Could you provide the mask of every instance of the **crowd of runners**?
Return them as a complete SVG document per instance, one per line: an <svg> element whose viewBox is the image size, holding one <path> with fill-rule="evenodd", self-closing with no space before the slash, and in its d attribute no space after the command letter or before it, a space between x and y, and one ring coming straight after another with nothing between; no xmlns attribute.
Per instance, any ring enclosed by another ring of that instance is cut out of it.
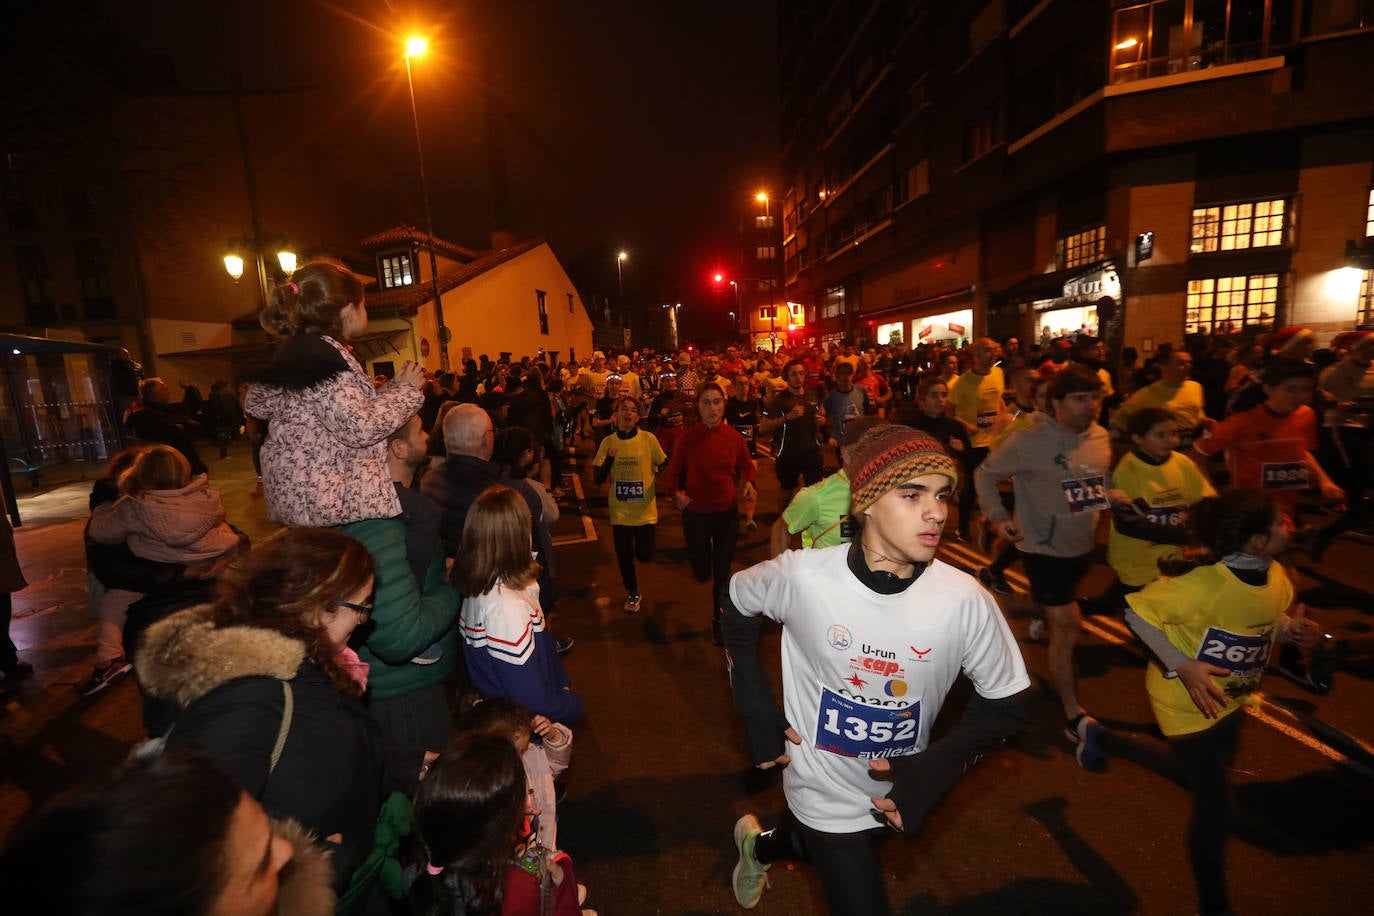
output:
<svg viewBox="0 0 1374 916"><path fill-rule="evenodd" d="M575 647L552 628L577 605L562 598L551 528L578 488L603 491L625 614L637 614L653 590L659 524L681 524L703 623L723 657L752 764L784 769L785 811L736 823L733 893L741 908L758 906L776 860L808 860L834 914L891 912L876 846L888 834L912 836L964 772L1030 723L1030 681L1018 642L994 595L1012 593L1007 568L1023 567L1067 741L1084 768L1101 771L1116 742L1079 691L1074 658L1084 613L1122 616L1152 659L1143 688L1194 798L1185 844L1203 914L1231 913L1224 857L1233 815L1227 778L1245 705L1269 666L1321 693L1341 653L1299 603L1282 558L1295 549L1318 559L1337 537L1369 539L1374 331L1350 331L1322 341L1304 327L1194 335L1148 353L1111 353L1089 334L1032 345L983 339L900 346L597 352L583 363L482 357L437 377L408 364L393 379L369 378L346 344L367 328L362 290L344 269L321 261L298 269L261 318L282 345L241 400L269 514L284 530L254 546L231 524L188 436L170 434L122 453L94 489L86 540L101 642L88 694L135 674L150 742L109 782L44 809L15 832L0 863L3 899L40 894L54 913L586 913L586 894L557 838L557 784L585 709L559 658ZM931 726L961 673L975 689L957 725L932 742ZM766 518L772 559L741 571L734 550ZM1084 597L1079 587L1102 541L1117 581L1100 595ZM948 538L976 547L986 562L968 573L938 558ZM782 626L781 663L758 653L765 617ZM11 648L0 660L7 687L30 672ZM759 474L777 477L780 504L759 506ZM150 383L142 411L163 410ZM781 707L769 680L781 667Z"/></svg>

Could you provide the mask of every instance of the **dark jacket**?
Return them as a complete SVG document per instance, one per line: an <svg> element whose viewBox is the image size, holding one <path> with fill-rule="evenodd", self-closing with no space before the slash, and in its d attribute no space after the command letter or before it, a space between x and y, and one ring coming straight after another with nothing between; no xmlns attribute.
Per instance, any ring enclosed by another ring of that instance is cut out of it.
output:
<svg viewBox="0 0 1374 916"><path fill-rule="evenodd" d="M500 481L500 467L491 462L468 456L449 456L439 467L430 470L421 480L420 492L434 501L442 512L441 539L445 556L455 556L459 546L468 510L481 492Z"/></svg>
<svg viewBox="0 0 1374 916"><path fill-rule="evenodd" d="M508 407L507 426L523 426L531 431L536 441L547 451L551 446L553 435L553 409L551 400L543 389L524 388L517 393L511 396Z"/></svg>
<svg viewBox="0 0 1374 916"><path fill-rule="evenodd" d="M157 696L174 699L185 708L167 739L167 747L197 746L215 758L271 815L295 818L321 838L340 833L343 842L335 850L335 886L340 889L371 848L378 811L387 786L385 753L380 728L361 703L340 694L319 668L305 658L305 644L272 630L245 626L213 627L206 606L177 613L149 628L137 661L143 688ZM282 726L285 703L282 681L290 681L293 709L288 735L275 770L269 760Z"/></svg>
<svg viewBox="0 0 1374 916"><path fill-rule="evenodd" d="M198 454L187 425L174 416L162 405L139 401L134 404L128 419L128 424L134 435L145 442L168 445L182 454L190 463L192 475L207 474L209 470Z"/></svg>

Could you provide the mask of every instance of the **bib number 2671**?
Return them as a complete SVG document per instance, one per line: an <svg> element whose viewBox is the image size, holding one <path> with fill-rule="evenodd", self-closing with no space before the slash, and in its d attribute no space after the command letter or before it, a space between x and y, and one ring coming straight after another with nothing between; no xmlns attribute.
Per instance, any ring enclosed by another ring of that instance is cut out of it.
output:
<svg viewBox="0 0 1374 916"><path fill-rule="evenodd" d="M817 749L843 756L870 759L902 756L914 752L919 735L920 723L920 701L901 708L874 707L851 700L823 686L816 733Z"/></svg>

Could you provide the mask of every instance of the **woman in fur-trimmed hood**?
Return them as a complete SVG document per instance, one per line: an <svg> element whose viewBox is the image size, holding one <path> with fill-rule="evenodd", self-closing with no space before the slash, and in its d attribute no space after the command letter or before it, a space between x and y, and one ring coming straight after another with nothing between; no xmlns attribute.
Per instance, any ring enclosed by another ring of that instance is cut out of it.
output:
<svg viewBox="0 0 1374 916"><path fill-rule="evenodd" d="M148 628L135 661L135 672L146 693L174 700L183 710L166 738L167 749L194 746L210 754L272 816L294 818L324 840L333 853L336 889L344 889L353 870L369 852L380 803L390 789L387 772L409 773L411 783L422 762L418 759L390 769L380 729L362 703L367 668L347 646L348 637L369 615L375 568L369 552L353 538L333 530L291 528L253 552L241 574L223 580L217 601L174 614Z"/></svg>
<svg viewBox="0 0 1374 916"><path fill-rule="evenodd" d="M392 380L377 389L345 342L364 333L368 321L362 286L341 264L317 260L294 271L290 281L276 289L259 322L281 342L270 368L251 386L243 407L249 415L268 422L268 434L261 451L261 471L269 516L280 524L327 527L372 518L392 518L402 513L387 467L385 453L387 437L410 419L423 404L423 373L417 365L407 362Z"/></svg>

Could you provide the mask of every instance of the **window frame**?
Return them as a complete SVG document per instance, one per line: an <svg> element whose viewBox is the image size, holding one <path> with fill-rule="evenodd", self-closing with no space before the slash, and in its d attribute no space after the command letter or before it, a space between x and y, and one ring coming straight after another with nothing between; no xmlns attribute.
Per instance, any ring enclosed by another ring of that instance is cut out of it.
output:
<svg viewBox="0 0 1374 916"><path fill-rule="evenodd" d="M1105 258L1105 223L1093 225L1063 236L1059 241L1060 263L1063 269L1070 269L1095 263Z"/></svg>
<svg viewBox="0 0 1374 916"><path fill-rule="evenodd" d="M1232 324L1232 333L1251 327L1274 327L1286 291L1283 274L1275 272L1258 274L1190 279L1185 290L1184 315L1184 334L1217 333L1218 326L1228 322ZM1219 307L1228 311L1224 316L1217 316ZM1224 295L1227 301L1218 305L1218 299ZM1239 317L1229 311L1240 309ZM1203 308L1207 310L1207 318L1202 317Z"/></svg>
<svg viewBox="0 0 1374 916"><path fill-rule="evenodd" d="M1293 201L1291 197L1277 197L1195 206L1191 209L1190 255L1205 255L1265 248L1281 248L1291 245L1293 233ZM1260 235L1269 236L1277 231L1279 240L1256 243L1255 238ZM1269 221L1263 229L1257 227L1259 220L1271 221L1275 219L1280 220L1277 229ZM1281 212L1276 215L1271 211L1275 204L1281 205ZM1270 210L1262 215L1256 212L1262 207ZM1246 239L1245 244L1236 244L1235 239ZM1228 239L1233 241L1229 247L1225 244ZM1233 227L1231 233L1226 231L1228 226ZM1244 224L1244 229L1235 230Z"/></svg>
<svg viewBox="0 0 1374 916"><path fill-rule="evenodd" d="M1374 328L1374 269L1366 269L1362 271L1361 283L1356 305L1355 328Z"/></svg>
<svg viewBox="0 0 1374 916"><path fill-rule="evenodd" d="M541 335L550 335L549 318L547 307L547 291L536 289L535 292L537 301L538 315Z"/></svg>
<svg viewBox="0 0 1374 916"><path fill-rule="evenodd" d="M383 289L394 289L418 285L418 278L415 268L416 261L413 248L383 253L377 256L377 275L379 286Z"/></svg>

